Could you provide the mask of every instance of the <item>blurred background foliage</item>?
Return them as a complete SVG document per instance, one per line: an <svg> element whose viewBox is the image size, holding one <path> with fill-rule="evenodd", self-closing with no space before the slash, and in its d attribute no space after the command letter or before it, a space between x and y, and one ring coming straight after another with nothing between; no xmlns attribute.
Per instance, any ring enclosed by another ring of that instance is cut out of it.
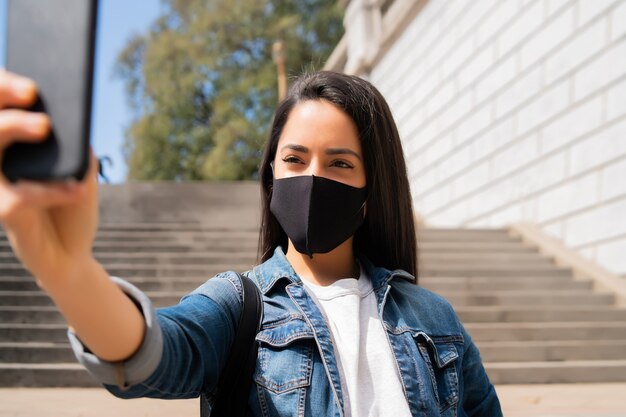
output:
<svg viewBox="0 0 626 417"><path fill-rule="evenodd" d="M124 80L133 115L132 121L126 132L123 152L129 167L128 180L238 180L255 178L261 152L277 102L277 70L272 58L272 44L280 38L285 44L287 75L294 76L306 70L319 70L343 34L342 11L335 0L164 0L164 14L156 20L147 34L135 34L118 57L115 74Z"/></svg>

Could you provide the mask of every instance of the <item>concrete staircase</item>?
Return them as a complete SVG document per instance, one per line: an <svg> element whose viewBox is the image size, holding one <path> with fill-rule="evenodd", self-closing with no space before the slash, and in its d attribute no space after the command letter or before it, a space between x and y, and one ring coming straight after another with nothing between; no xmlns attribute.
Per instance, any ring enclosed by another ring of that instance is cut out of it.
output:
<svg viewBox="0 0 626 417"><path fill-rule="evenodd" d="M592 292L590 282L574 279L570 270L557 267L552 261L503 230L422 229L419 234L420 256L420 283L449 299L479 347L486 367L494 383L599 382L626 381L626 310L615 307L613 295ZM256 186L249 185L226 196L223 189L208 188L203 194L213 195L210 208L185 209L189 217L167 215L167 210L155 210L150 201L151 195L158 195L170 213L181 209L175 203L180 189L140 188L122 193L128 200L117 206L110 188L105 188L106 207L102 207L103 219L94 248L95 255L111 275L123 277L147 292L157 307L175 304L181 297L216 273L227 269L246 270L255 264L258 227L248 212L241 211L242 201L257 196ZM14 257L4 234L0 230L0 386L93 386L97 385L76 361L69 347L63 318ZM146 210L137 201L153 210L147 221L140 222L140 212ZM217 210L216 204L223 214L202 218L202 212ZM132 219L127 223L120 223L120 219Z"/></svg>
<svg viewBox="0 0 626 417"><path fill-rule="evenodd" d="M481 351L482 358L492 381L499 384L526 383L626 382L626 309L616 308L614 294L593 292L591 281L573 279L572 270L557 267L551 259L540 254L536 248L529 247L503 230L424 229L419 232L421 279L421 285L439 293L451 302Z"/></svg>

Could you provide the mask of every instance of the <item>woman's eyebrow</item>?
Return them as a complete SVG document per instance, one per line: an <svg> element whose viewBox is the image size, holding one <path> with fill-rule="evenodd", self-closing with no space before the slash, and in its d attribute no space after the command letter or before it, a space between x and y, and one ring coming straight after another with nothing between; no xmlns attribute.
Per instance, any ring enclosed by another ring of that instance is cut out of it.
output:
<svg viewBox="0 0 626 417"><path fill-rule="evenodd" d="M329 148L325 150L325 154L330 155L334 155L349 154L354 156L360 160L363 159L356 152L350 149L346 148ZM281 152L286 149L289 149L295 151L304 153L308 153L309 149L305 146L294 144L286 144L281 148Z"/></svg>
<svg viewBox="0 0 626 417"><path fill-rule="evenodd" d="M328 148L330 149L326 149L325 153L328 155L332 155L349 154L353 155L360 160L362 160L362 158L354 151L350 149L346 148Z"/></svg>
<svg viewBox="0 0 626 417"><path fill-rule="evenodd" d="M304 153L308 153L308 148L304 146L295 144L287 144L281 148L281 152L286 149L288 149Z"/></svg>

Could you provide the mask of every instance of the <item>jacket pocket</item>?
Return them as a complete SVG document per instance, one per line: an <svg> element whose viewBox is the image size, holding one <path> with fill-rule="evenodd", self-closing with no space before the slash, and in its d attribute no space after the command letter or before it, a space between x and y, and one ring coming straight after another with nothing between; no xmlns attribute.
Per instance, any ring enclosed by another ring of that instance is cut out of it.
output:
<svg viewBox="0 0 626 417"><path fill-rule="evenodd" d="M459 384L457 370L457 364L459 356L455 344L444 337L439 339L435 337L432 338L422 332L418 332L413 335L422 357L426 363L435 396L439 404L441 414L444 415L456 416L456 406L459 400ZM450 413L444 413L449 409Z"/></svg>
<svg viewBox="0 0 626 417"><path fill-rule="evenodd" d="M259 346L257 365L254 377L255 382L275 394L281 394L310 385L311 381L314 343L314 334L306 322L298 318L294 318L278 325L261 330L256 336Z"/></svg>

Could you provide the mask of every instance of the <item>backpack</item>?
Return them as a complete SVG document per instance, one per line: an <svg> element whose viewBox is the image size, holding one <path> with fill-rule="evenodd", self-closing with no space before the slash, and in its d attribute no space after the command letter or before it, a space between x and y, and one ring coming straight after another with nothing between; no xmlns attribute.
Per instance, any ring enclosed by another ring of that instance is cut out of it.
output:
<svg viewBox="0 0 626 417"><path fill-rule="evenodd" d="M252 377L256 364L258 342L254 339L261 327L263 315L263 302L261 293L256 284L249 278L237 273L242 285L242 290L243 305L232 347L228 359L219 379L217 392L211 408L208 392L202 392L200 396L200 417L244 417L247 409L249 392L252 384Z"/></svg>

